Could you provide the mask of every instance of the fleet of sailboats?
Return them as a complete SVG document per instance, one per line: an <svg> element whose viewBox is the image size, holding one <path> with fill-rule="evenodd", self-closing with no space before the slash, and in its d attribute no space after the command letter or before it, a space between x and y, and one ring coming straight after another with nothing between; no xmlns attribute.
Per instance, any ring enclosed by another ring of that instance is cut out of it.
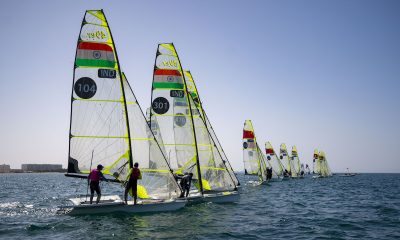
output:
<svg viewBox="0 0 400 240"><path fill-rule="evenodd" d="M99 165L105 167L102 171L107 181L113 184L123 193L135 162L139 164L142 178L138 180L137 187L138 202L124 202L119 195L100 195L98 204L91 204L88 200L87 194L70 199L71 205L66 206L72 214L85 214L119 212L131 213L169 211L180 209L188 203L211 202L219 203L236 202L240 199L238 188L241 185L208 118L191 72L184 70L175 47L172 43L163 43L158 45L155 60L151 93L151 106L144 115L131 86L121 68L114 40L103 10L86 10L78 37L73 73L70 120L68 163L67 177L87 179L90 172ZM280 146L279 159L270 142L265 142L265 155L259 147L251 120L246 120L243 129L243 158L245 174L257 177L259 185L284 179L303 177L311 172L308 165L304 166L300 161L296 146L293 146L290 157L284 142ZM313 173L315 178L332 176L324 151L314 150ZM183 195L182 179L190 175L192 184L187 196Z"/></svg>

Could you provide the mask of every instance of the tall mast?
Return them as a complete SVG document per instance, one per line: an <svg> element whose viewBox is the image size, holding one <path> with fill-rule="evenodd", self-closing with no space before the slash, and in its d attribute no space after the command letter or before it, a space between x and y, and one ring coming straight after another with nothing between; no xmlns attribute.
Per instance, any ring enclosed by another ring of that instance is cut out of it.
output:
<svg viewBox="0 0 400 240"><path fill-rule="evenodd" d="M210 131L208 128L207 121L206 121L208 118L206 114L202 105L202 100L201 102L200 96L198 92L197 87L193 78L190 71L188 71L191 76L192 76L192 80L195 90L197 94L198 102L199 100L199 105L201 106L201 110L203 114L203 118L205 119L202 119L204 123L208 133L210 136ZM223 161L223 163L225 166L231 179L234 183L235 185L235 182L228 169L224 161L228 161L228 159L223 159L221 154L219 151L218 147L216 147L219 155ZM214 135L215 137L217 142L221 145L216 134L214 131ZM222 147L222 145L220 148L224 155L225 157L226 155ZM213 138L211 137L211 139L214 144L215 147L216 145L216 144ZM213 131L213 128L210 121L208 121L211 128ZM238 183L239 186L240 184L240 183L236 176L236 174L235 177ZM234 172L231 165L230 165L232 173L235 174ZM186 79L185 80L186 82ZM196 107L197 109L197 106ZM236 189L236 186L235 187Z"/></svg>
<svg viewBox="0 0 400 240"><path fill-rule="evenodd" d="M73 95L74 89L75 75L75 71L77 67L76 64L76 58L78 50L78 46L80 41L80 36L82 31L83 23L84 23L87 12L87 10L82 20L81 26L78 37L76 50L74 63L73 72L73 78L71 90L71 100L70 115L70 119L69 136L69 140L68 153L68 157L67 164L68 164L67 168L67 172L69 172L69 163L71 147L71 142L72 136L71 132L72 126L72 120L73 102L74 100Z"/></svg>
<svg viewBox="0 0 400 240"><path fill-rule="evenodd" d="M129 124L128 111L126 102L125 91L123 82L123 78L121 70L117 52L116 48L111 31L111 29L112 28L108 27L108 29L110 33L110 37L112 41L114 48L116 58L118 69L118 73L120 77L121 90L122 92L124 109L125 113L125 117L127 129L128 136L129 154L129 164L130 168L133 168L132 148L131 145L130 128ZM105 21L107 24L107 26L109 26L108 23L107 19L103 11L103 9L101 9L101 13L102 12L105 19Z"/></svg>
<svg viewBox="0 0 400 240"><path fill-rule="evenodd" d="M204 194L204 192L202 182L201 171L199 159L198 149L196 136L196 132L194 124L193 115L189 96L189 93L186 82L185 76L177 51L176 52L177 58L180 66L184 82L184 84L186 92L186 97L188 102L190 115L192 126L194 138L195 150L196 154L196 158L197 172L200 190L202 195ZM173 43L170 44L174 47L175 50L175 47Z"/></svg>

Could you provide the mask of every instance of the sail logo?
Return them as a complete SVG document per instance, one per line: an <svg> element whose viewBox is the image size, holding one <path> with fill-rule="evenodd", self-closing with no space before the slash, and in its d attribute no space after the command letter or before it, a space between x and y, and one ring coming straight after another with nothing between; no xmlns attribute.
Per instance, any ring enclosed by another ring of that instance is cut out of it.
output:
<svg viewBox="0 0 400 240"><path fill-rule="evenodd" d="M176 60L174 60L170 59L172 60L167 60L162 62L162 64L166 67L173 67L177 68L178 66L178 64Z"/></svg>
<svg viewBox="0 0 400 240"><path fill-rule="evenodd" d="M177 70L173 69L156 69L154 72L153 86L154 88L175 89L183 89L184 87L183 81L181 73Z"/></svg>
<svg viewBox="0 0 400 240"><path fill-rule="evenodd" d="M114 68L116 63L116 59L115 58L113 49L110 45L101 43L82 42L78 44L78 49L76 57L76 65L80 67L103 67Z"/></svg>
<svg viewBox="0 0 400 240"><path fill-rule="evenodd" d="M106 38L106 34L102 31L96 31L94 32L89 32L87 33L87 37L90 39L104 39Z"/></svg>
<svg viewBox="0 0 400 240"><path fill-rule="evenodd" d="M170 90L170 97L183 98L184 96L184 91L180 90Z"/></svg>
<svg viewBox="0 0 400 240"><path fill-rule="evenodd" d="M186 120L187 121L185 116L183 115L185 114L179 113L178 112L176 116L174 116L174 121L177 126L182 127L186 124Z"/></svg>
<svg viewBox="0 0 400 240"><path fill-rule="evenodd" d="M116 77L116 70L110 69L98 69L98 77L101 78L106 78L115 79Z"/></svg>

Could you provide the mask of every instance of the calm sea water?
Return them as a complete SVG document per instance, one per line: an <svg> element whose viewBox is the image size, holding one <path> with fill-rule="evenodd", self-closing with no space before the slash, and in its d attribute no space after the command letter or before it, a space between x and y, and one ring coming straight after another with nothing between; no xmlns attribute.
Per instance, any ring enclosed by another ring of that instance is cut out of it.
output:
<svg viewBox="0 0 400 240"><path fill-rule="evenodd" d="M242 183L240 203L235 204L217 204L207 203L191 206L175 212L132 216L128 215L72 216L57 212L58 207L67 203L67 199L86 192L84 180L67 178L60 174L0 174L0 239L69 239L73 238L80 239L90 238L105 239L115 238L124 239L258 239L400 239L400 174L362 174L355 177L335 177L324 179L301 179L272 183L267 186L253 186L246 183L251 179L239 174ZM110 183L103 183L103 194L116 192Z"/></svg>

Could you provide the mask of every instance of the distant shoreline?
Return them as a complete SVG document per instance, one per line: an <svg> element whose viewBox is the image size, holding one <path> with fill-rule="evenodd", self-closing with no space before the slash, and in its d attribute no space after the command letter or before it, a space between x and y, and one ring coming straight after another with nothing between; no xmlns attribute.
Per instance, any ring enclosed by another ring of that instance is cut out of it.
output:
<svg viewBox="0 0 400 240"><path fill-rule="evenodd" d="M13 174L30 173L67 173L67 170L65 169L61 170L47 171L24 171L17 169L19 170L13 170L15 171L11 170L10 172L0 172L0 174Z"/></svg>

